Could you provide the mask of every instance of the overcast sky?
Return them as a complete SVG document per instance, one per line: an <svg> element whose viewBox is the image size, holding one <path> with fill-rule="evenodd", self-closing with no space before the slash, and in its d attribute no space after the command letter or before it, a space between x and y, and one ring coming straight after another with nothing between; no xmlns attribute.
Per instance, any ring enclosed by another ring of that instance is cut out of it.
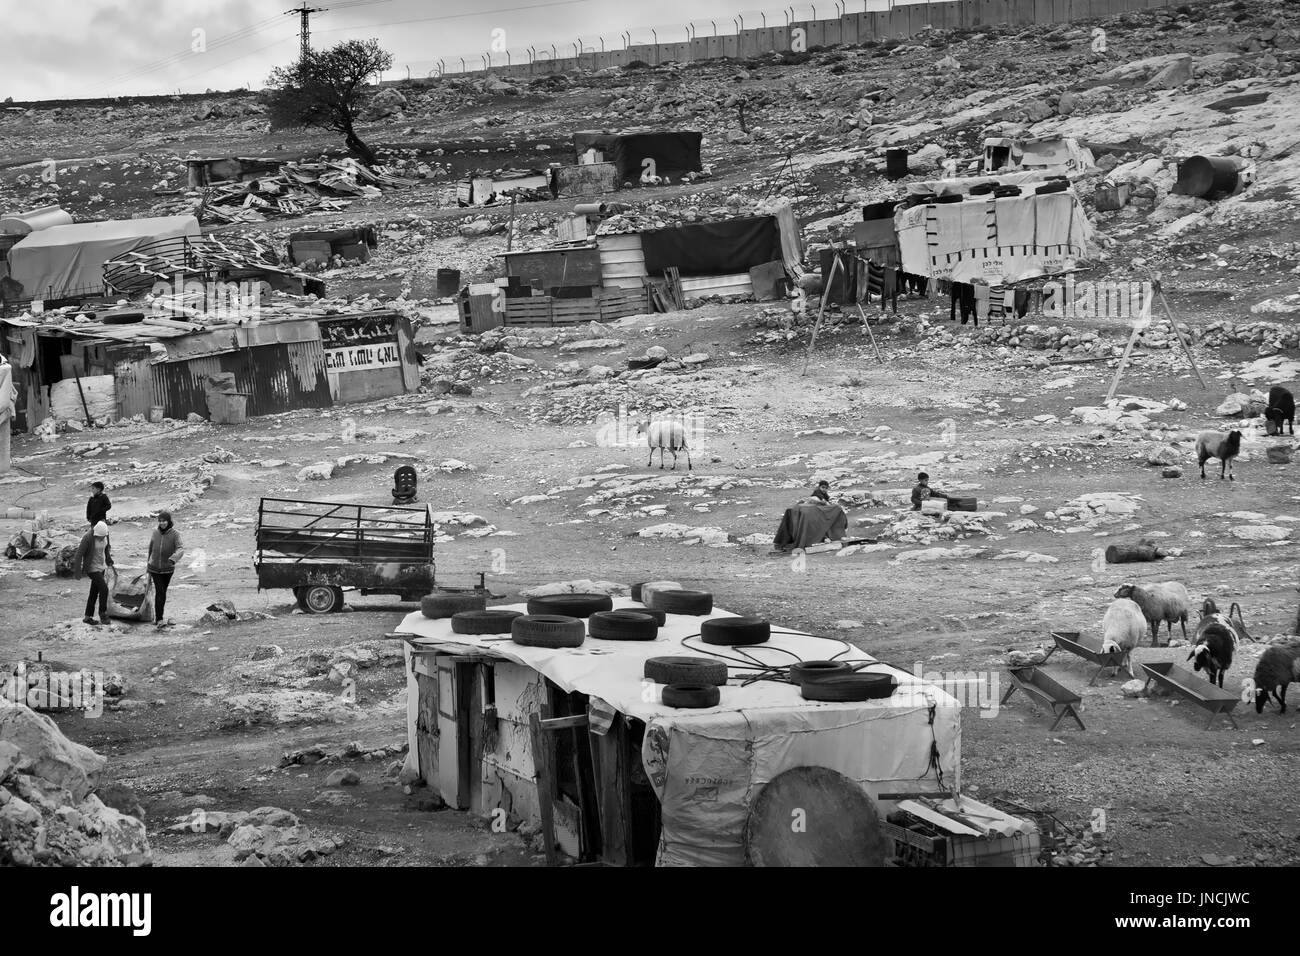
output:
<svg viewBox="0 0 1300 956"><path fill-rule="evenodd" d="M0 79L0 99L29 100L232 89L247 85L259 88L272 68L292 60L298 48L299 17L284 14L294 0L0 0ZM571 56L579 37L585 47L599 49L601 34L608 49L622 47L621 32L631 30L633 43L652 42L652 27L662 42L685 40L687 21L693 18L697 36L712 34L711 17L720 33L734 32L733 18L743 14L745 27L758 26L762 9L770 26L786 23L780 6L745 8L755 0L355 0L318 0L310 6L326 8L310 17L312 46L320 48L348 39L376 37L394 56L394 68L385 79L428 74L442 57L451 71L459 71L462 56L470 69L480 67L498 29L514 62L527 61L526 47L555 48L558 56ZM852 11L886 9L890 0L846 0ZM821 19L836 15L834 0L822 0L816 12ZM794 6L798 20L812 18L812 4ZM495 53L494 62L505 62L505 53Z"/></svg>

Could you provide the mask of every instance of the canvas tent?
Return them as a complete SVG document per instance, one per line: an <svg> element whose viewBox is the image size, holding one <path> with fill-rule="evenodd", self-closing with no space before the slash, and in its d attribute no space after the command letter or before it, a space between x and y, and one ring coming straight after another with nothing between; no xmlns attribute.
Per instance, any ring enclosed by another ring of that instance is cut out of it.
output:
<svg viewBox="0 0 1300 956"><path fill-rule="evenodd" d="M198 220L191 216L165 217L89 222L55 226L32 233L12 247L8 255L11 277L22 285L22 296L31 298L58 297L81 294L99 294L103 289L103 266L106 262L158 241L186 237L197 238L201 235Z"/></svg>
<svg viewBox="0 0 1300 956"><path fill-rule="evenodd" d="M702 171L701 154L702 134L697 131L614 133L585 131L574 133L575 152L579 159L590 149L595 149L606 162L613 162L616 167L616 179L620 182L630 179L639 180L646 167L644 163L648 159L653 161L653 174L663 177L676 178L690 172Z"/></svg>
<svg viewBox="0 0 1300 956"><path fill-rule="evenodd" d="M895 216L903 272L968 284L976 280L996 285L1073 271L1077 260L1087 255L1092 230L1076 194L1069 188L1045 193L1024 190L1018 195L998 198L991 194L967 196L960 201L923 203L898 211Z"/></svg>

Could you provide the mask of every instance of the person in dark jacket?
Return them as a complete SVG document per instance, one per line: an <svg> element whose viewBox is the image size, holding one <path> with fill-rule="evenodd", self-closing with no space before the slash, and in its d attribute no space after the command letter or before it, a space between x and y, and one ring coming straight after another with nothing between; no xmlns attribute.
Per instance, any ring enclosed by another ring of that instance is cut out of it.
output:
<svg viewBox="0 0 1300 956"><path fill-rule="evenodd" d="M918 474L918 482L911 491L912 511L921 511L923 500L933 497L947 500L948 496L944 492L931 488L928 483L929 475L923 472Z"/></svg>
<svg viewBox="0 0 1300 956"><path fill-rule="evenodd" d="M826 503L830 503L829 486L829 482L825 480L821 480L811 493L812 497L820 500Z"/></svg>
<svg viewBox="0 0 1300 956"><path fill-rule="evenodd" d="M104 490L104 486L102 482L97 481L91 484L92 494L87 502L86 511L86 520L92 527L101 521L108 524L108 512L111 508L111 502Z"/></svg>
<svg viewBox="0 0 1300 956"><path fill-rule="evenodd" d="M93 625L109 623L107 606L109 593L106 577L106 571L114 566L109 539L108 525L101 520L82 537L73 560L74 576L79 580L84 575L90 577L90 589L82 622ZM94 620L95 603L98 603L99 621Z"/></svg>
<svg viewBox="0 0 1300 956"><path fill-rule="evenodd" d="M153 532L148 549L147 568L154 586L155 627L165 627L164 612L168 587L176 566L183 553L184 547L168 511L159 511L157 527Z"/></svg>

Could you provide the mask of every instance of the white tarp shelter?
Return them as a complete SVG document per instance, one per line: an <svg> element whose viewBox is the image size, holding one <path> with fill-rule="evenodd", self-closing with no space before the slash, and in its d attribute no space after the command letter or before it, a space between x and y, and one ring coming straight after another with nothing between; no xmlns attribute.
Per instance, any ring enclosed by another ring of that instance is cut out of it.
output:
<svg viewBox="0 0 1300 956"><path fill-rule="evenodd" d="M900 210L894 215L903 271L932 278L969 283L977 281L996 286L1075 270L1078 259L1087 257L1091 239L1091 227L1080 202L1071 187L1058 192L1034 193L1032 185L1025 185L1019 195L997 198L992 193L975 196L966 195L960 202L926 203Z"/></svg>
<svg viewBox="0 0 1300 956"><path fill-rule="evenodd" d="M142 246L165 239L198 238L201 234L198 220L191 215L89 222L53 226L33 232L12 247L8 254L11 277L22 284L22 298L56 298L64 295L100 292L103 286L103 266L108 260L122 256Z"/></svg>
<svg viewBox="0 0 1300 956"><path fill-rule="evenodd" d="M891 698L861 702L830 703L805 701L796 685L764 679L741 687L740 680L754 672L734 665L718 706L705 709L675 709L661 703L662 686L643 680L645 659L660 656L702 656L698 635L703 617L669 614L654 641L610 641L588 637L581 647L552 649L517 645L500 635L478 636L452 633L448 619L431 620L413 612L396 630L404 635L408 682L406 771L421 776L418 731L421 704L413 657L435 650L449 654L476 655L519 664L546 677L565 692L588 694L593 713L598 704L646 723L641 761L662 808L657 865L744 865L743 831L750 809L762 788L782 771L801 766L827 767L860 784L870 794L938 791L939 784L929 758L934 745L947 788L960 787L960 709L957 701L939 687L881 662L868 670L894 674L900 686ZM801 660L875 661L871 656L841 640L775 632L768 643L742 649L769 664L787 664ZM493 794L488 778L499 777L506 747L480 757L483 794ZM532 778L526 743L511 756L517 776ZM626 598L614 598L614 609L635 610L643 606ZM516 696L497 690L496 701L501 712ZM496 805L485 799L471 810L490 814ZM512 795L514 813L533 801ZM715 606L711 618L735 616ZM714 647L710 650L732 653L736 648ZM525 604L503 606L524 612Z"/></svg>
<svg viewBox="0 0 1300 956"><path fill-rule="evenodd" d="M1059 172L1077 171L1093 167L1095 163L1092 151L1072 138L1049 135L1022 139L999 137L985 139L982 171L987 174L1017 170L1033 170Z"/></svg>

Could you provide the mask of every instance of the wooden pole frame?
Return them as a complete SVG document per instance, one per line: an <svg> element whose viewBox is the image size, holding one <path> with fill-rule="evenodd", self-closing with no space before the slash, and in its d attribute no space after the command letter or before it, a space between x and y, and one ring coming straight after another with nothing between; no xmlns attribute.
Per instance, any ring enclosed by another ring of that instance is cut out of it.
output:
<svg viewBox="0 0 1300 956"><path fill-rule="evenodd" d="M1202 387L1208 389L1209 387L1195 360L1190 344L1186 340L1168 303L1158 279L1151 277L1153 292L1159 295L1162 306L1174 333ZM1126 346L1106 397L1107 402L1114 398L1122 376L1141 330L1153 321L1151 317L1152 302L1148 299L1144 304L1142 318L1147 321L1134 324L1132 333Z"/></svg>

